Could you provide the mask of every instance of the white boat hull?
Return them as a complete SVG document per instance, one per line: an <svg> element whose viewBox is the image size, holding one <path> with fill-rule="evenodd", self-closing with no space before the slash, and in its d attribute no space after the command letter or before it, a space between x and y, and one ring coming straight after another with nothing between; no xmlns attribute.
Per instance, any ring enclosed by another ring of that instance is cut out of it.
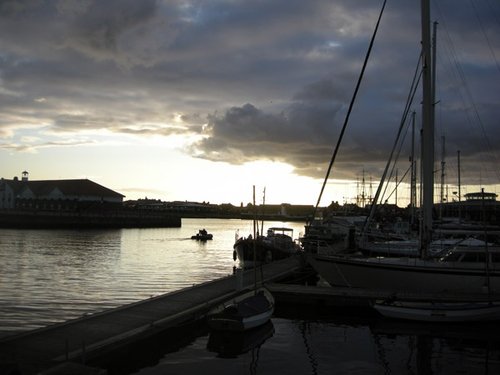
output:
<svg viewBox="0 0 500 375"><path fill-rule="evenodd" d="M431 322L464 322L500 320L500 305L498 302L492 303L487 302L467 303L429 303L395 302L393 303L377 303L373 306L381 315L390 318L418 321Z"/></svg>
<svg viewBox="0 0 500 375"><path fill-rule="evenodd" d="M451 264L447 265L436 261L425 261L414 258L360 258L330 255L308 254L308 259L313 268L332 286L355 287L382 290L395 293L436 293L459 294L487 294L487 284L489 278L490 292L495 293L500 293L500 270L489 270L489 276L486 276L485 268L479 264L475 267L464 267L460 268Z"/></svg>
<svg viewBox="0 0 500 375"><path fill-rule="evenodd" d="M261 288L256 291L252 290L233 299L211 310L207 317L207 321L210 327L215 330L240 332L250 330L265 324L270 320L274 310L274 299L271 293L265 288ZM239 309L239 305L252 298L257 294L262 294L268 302L266 308L259 311L253 308L251 313L240 313Z"/></svg>

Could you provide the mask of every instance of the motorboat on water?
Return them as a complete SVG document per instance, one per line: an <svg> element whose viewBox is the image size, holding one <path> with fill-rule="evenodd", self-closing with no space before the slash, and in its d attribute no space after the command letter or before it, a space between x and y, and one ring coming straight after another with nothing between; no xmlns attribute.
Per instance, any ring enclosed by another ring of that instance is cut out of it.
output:
<svg viewBox="0 0 500 375"><path fill-rule="evenodd" d="M211 310L207 316L207 323L211 329L221 331L230 331L241 332L250 330L268 323L274 311L274 298L267 288L261 287L242 294L222 304Z"/></svg>
<svg viewBox="0 0 500 375"><path fill-rule="evenodd" d="M195 235L191 236L191 239L201 241L213 240L213 235L209 233L204 229L200 229L198 233Z"/></svg>
<svg viewBox="0 0 500 375"><path fill-rule="evenodd" d="M241 266L249 268L265 263L286 258L301 251L301 247L293 238L293 229L284 227L272 227L267 230L267 235L254 238L251 236L238 238L233 247L233 260L238 260Z"/></svg>

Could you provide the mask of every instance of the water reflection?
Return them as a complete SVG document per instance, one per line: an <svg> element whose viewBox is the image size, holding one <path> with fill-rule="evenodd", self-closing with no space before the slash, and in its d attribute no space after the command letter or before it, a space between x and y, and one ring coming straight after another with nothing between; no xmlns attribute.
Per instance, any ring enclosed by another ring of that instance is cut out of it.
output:
<svg viewBox="0 0 500 375"><path fill-rule="evenodd" d="M0 330L7 331L33 328L177 289L232 273L232 247L236 230L251 233L252 221L207 219L203 220L183 220L182 228L107 230L99 231L31 231L0 230ZM183 331L175 335L169 333L145 345L141 354L126 365L125 358L132 357L130 353L117 357L115 374L141 373L148 374L181 373L186 374L209 373L225 374L246 373L270 374L285 373L310 374L390 374L491 374L500 373L500 339L497 335L497 325L470 324L466 325L420 324L359 316L353 312L340 316L338 311L327 307L306 306L302 311L295 306L288 312L280 306L272 320L272 335L256 338L252 350L248 338L240 339L238 351L227 352L228 345L215 352L214 339L203 329L195 333ZM190 240L191 235L203 227L213 233L214 239L206 243ZM302 223L283 223L283 226L295 225L297 235L303 227Z"/></svg>
<svg viewBox="0 0 500 375"><path fill-rule="evenodd" d="M262 344L274 334L274 327L271 321L262 326L245 332L237 332L215 331L210 333L207 345L207 350L218 353L219 357L224 358L235 358L239 355L249 352L251 350L258 350Z"/></svg>
<svg viewBox="0 0 500 375"><path fill-rule="evenodd" d="M476 325L472 327L466 326L438 326L414 324L383 320L377 318L341 317L332 312L328 318L323 314L305 319L295 319L273 316L272 322L258 330L241 334L215 332L208 334L205 329L198 329L198 336L190 336L190 331L179 332L180 336L168 334L155 341L149 350L146 345L141 345L142 351L149 353L150 363L142 362L142 368L125 366L125 356L121 355L118 362L121 371L116 371L116 367L108 367L109 373L118 374L135 373L145 375L156 375L168 373L196 374L201 373L234 374L274 374L281 373L314 374L439 374L500 374L500 339L495 336L495 326ZM136 366L137 358L131 358L130 366ZM190 340L179 340L179 336Z"/></svg>
<svg viewBox="0 0 500 375"><path fill-rule="evenodd" d="M429 374L455 373L476 374L485 374L500 373L500 337L496 334L497 324L493 323L458 324L445 324L408 322L386 319L380 319L370 325L371 330L380 362L385 368L385 373L392 373L396 370L406 373Z"/></svg>
<svg viewBox="0 0 500 375"><path fill-rule="evenodd" d="M108 230L20 230L0 229L0 335L10 332L35 328L154 296L232 274L235 263L232 256L235 233L238 229L244 232L251 230L253 223L247 220L201 219L183 219L181 228L159 228ZM190 239L201 228L207 228L214 236L213 240L203 243ZM294 227L297 234L303 229L303 223L279 223Z"/></svg>

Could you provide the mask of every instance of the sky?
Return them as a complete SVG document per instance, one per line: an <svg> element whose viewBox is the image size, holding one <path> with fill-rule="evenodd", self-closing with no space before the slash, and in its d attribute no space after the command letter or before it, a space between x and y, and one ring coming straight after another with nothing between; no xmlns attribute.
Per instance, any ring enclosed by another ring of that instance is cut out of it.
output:
<svg viewBox="0 0 500 375"><path fill-rule="evenodd" d="M315 204L344 121L382 4L381 0L61 0L1 0L0 7L0 177L10 179L28 170L30 180L86 178L126 195L125 200L142 198L236 204L252 202L252 186L256 186L257 199L270 203ZM432 0L431 19L437 23L436 96L436 181L444 180L449 201L458 186L458 150L460 150L461 194L482 188L499 193L498 153L500 145L500 2L492 0ZM388 0L361 85L321 203L351 203L358 193L374 194L400 125L420 53L420 5L414 0ZM398 204L404 205L409 194L407 173L411 146L411 128L405 127L405 140L396 169L403 182L398 188ZM416 112L416 139L419 132L421 88L410 107Z"/></svg>

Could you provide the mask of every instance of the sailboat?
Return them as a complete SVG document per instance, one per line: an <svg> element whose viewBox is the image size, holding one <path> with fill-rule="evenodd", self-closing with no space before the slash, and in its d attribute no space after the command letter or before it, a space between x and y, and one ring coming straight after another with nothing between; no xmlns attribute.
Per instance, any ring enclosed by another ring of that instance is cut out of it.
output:
<svg viewBox="0 0 500 375"><path fill-rule="evenodd" d="M269 322L271 317L274 312L274 298L267 288L263 286L257 287L257 268L254 266L254 285L253 289L249 290L222 304L216 307L209 312L207 316L207 323L213 330L220 331L225 331L242 332L257 328ZM253 188L253 200L255 208L255 185ZM254 238L256 233L256 221L254 218ZM255 243L254 245L254 265L256 261Z"/></svg>
<svg viewBox="0 0 500 375"><path fill-rule="evenodd" d="M377 301L373 306L379 313L385 317L405 320L429 322L443 322L447 323L456 322L470 322L498 320L500 316L500 303L487 301L473 302L463 302L413 301Z"/></svg>
<svg viewBox="0 0 500 375"><path fill-rule="evenodd" d="M301 247L293 238L293 229L286 227L271 227L267 229L267 234L264 236L264 219L261 223L260 234L254 230L253 236L241 237L237 234L235 242L233 246L233 260L238 260L241 267L248 268L252 268L275 260L279 260L287 258L301 251ZM265 206L265 198L266 190L264 187L263 194L263 206ZM255 201L254 203L254 210L256 210ZM256 217L253 222L256 223Z"/></svg>
<svg viewBox="0 0 500 375"><path fill-rule="evenodd" d="M480 298L484 302L491 304L495 295L498 300L500 291L500 249L487 246L481 247L468 247L464 249L453 248L444 256L437 258L430 258L429 253L432 240L434 167L434 100L432 76L430 24L430 5L428 0L423 0L421 5L422 15L422 44L423 92L422 167L423 177L422 185L423 201L422 208L422 221L418 243L419 257L373 257L356 254L309 253L306 258L320 276L333 286L373 289L391 293L394 297L392 304L399 298L404 298L405 293L426 293L425 301L430 302L433 298L438 301L444 296L455 296L457 301L466 302L472 299L477 309L483 306L478 304ZM500 313L495 316L500 319Z"/></svg>

